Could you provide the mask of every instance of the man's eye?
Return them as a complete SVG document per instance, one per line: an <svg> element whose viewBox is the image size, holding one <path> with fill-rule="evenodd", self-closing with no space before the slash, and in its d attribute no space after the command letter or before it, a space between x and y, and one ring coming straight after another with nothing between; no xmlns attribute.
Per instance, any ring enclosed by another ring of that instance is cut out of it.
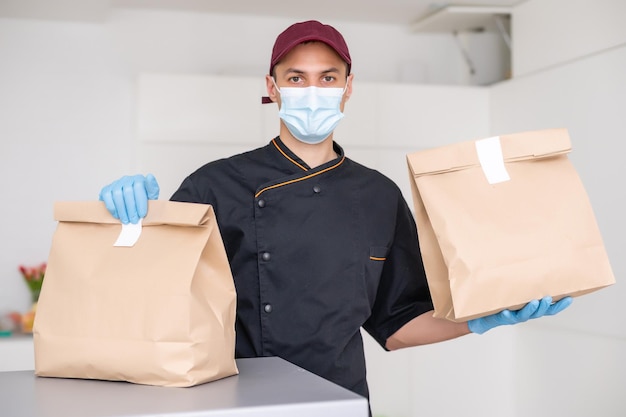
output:
<svg viewBox="0 0 626 417"><path fill-rule="evenodd" d="M296 83L301 81L301 77L297 76L294 76L290 78L290 81Z"/></svg>
<svg viewBox="0 0 626 417"><path fill-rule="evenodd" d="M335 79L335 77L331 76L325 76L323 79L324 81L329 83L334 81Z"/></svg>

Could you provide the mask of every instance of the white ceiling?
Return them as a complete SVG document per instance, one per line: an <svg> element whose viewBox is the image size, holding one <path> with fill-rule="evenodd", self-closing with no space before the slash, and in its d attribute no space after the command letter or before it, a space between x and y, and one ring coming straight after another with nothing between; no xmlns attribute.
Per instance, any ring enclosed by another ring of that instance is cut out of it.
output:
<svg viewBox="0 0 626 417"><path fill-rule="evenodd" d="M452 2L444 2L433 0L317 0L292 3L285 0L0 0L0 17L97 21L104 21L112 9L158 9L218 13L228 13L291 18L295 21L308 19L312 17L322 20L336 20L372 23L408 25L448 5L461 6L496 6L505 7L518 5L526 0L456 0Z"/></svg>

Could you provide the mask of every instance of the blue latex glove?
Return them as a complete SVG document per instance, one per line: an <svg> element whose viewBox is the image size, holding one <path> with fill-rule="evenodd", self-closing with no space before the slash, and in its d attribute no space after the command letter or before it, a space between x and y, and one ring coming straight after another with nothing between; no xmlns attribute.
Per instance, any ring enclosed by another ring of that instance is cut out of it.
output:
<svg viewBox="0 0 626 417"><path fill-rule="evenodd" d="M104 202L107 209L115 218L120 220L123 224L136 223L147 214L148 204L149 199L153 200L158 199L159 193L159 186L155 178L151 173L144 177L143 175L125 176L102 188L98 199Z"/></svg>
<svg viewBox="0 0 626 417"><path fill-rule="evenodd" d="M511 325L521 323L531 319L554 315L560 312L572 304L572 297L565 297L552 304L552 297L547 296L539 300L532 300L522 308L516 311L512 311L507 309L495 314L467 321L469 329L472 333L482 334L495 327L503 325Z"/></svg>

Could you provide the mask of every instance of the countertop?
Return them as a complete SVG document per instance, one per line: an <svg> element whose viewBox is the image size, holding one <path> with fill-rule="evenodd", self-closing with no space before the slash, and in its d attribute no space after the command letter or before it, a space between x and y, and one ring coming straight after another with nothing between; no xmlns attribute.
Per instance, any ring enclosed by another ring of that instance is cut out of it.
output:
<svg viewBox="0 0 626 417"><path fill-rule="evenodd" d="M41 377L34 376L34 371L16 371L0 372L0 415L7 417L141 417L147 416L170 417L239 416L304 417L368 417L368 405L366 399L288 362L276 357L237 359L240 374L189 388L158 387L121 382Z"/></svg>

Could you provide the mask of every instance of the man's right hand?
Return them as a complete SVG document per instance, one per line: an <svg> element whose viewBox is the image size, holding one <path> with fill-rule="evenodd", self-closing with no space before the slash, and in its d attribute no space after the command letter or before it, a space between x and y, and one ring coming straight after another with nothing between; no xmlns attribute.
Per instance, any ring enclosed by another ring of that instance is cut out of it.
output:
<svg viewBox="0 0 626 417"><path fill-rule="evenodd" d="M120 220L123 224L136 223L142 218L146 216L148 207L148 200L156 200L159 196L159 186L156 179L152 174L144 175L125 176L102 188L99 196L99 200L103 201L107 209L115 218Z"/></svg>

